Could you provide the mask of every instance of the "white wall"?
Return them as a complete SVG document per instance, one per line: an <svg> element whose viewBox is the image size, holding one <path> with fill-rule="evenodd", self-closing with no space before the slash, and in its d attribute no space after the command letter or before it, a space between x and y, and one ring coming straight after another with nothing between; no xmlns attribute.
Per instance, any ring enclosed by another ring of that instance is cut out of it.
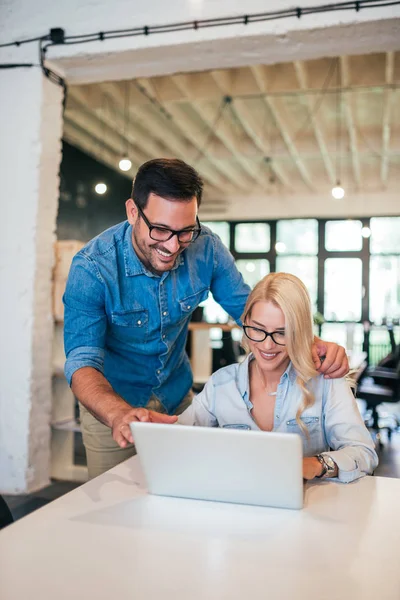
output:
<svg viewBox="0 0 400 600"><path fill-rule="evenodd" d="M52 252L58 196L58 169L60 158L61 114L61 89L43 79L39 69L0 70L0 178L1 184L0 217L0 278L2 290L0 301L1 354L0 359L0 492L19 492L33 489L46 484L49 472L49 422L51 367L51 322L50 295ZM400 7L380 7L370 10L328 13L302 18L184 32L56 47L49 49L49 63L67 77L68 84L110 79L260 63L270 63L348 53L353 54L398 48ZM0 43L43 35L52 27L63 27L68 35L84 34L101 30L160 24L189 20L277 10L292 6L293 2L285 0L215 0L113 0L71 0L63 3L50 0L3 0L0 7ZM0 62L38 62L38 44L34 43L0 50ZM321 0L301 0L300 6L319 5Z"/></svg>
<svg viewBox="0 0 400 600"><path fill-rule="evenodd" d="M62 128L60 89L44 80L39 70L17 70L0 72L2 92L0 96L0 129L1 133L0 162L1 193L0 200L0 328L1 334L0 357L0 492L20 492L39 488L48 483L49 471L49 425L51 402L51 344L53 327L51 305L51 275L58 192L58 171L61 149L60 141Z"/></svg>
<svg viewBox="0 0 400 600"><path fill-rule="evenodd" d="M54 47L49 50L49 58L64 71L70 82L102 81L108 79L121 79L138 75L148 75L249 64L282 62L288 60L326 56L341 54L354 54L395 48L399 46L398 35L399 29L400 5L355 11L340 11L252 24L213 28L109 40L87 44ZM72 0L63 4L49 0L38 0L34 3L27 0L4 0L0 10L0 41L27 38L48 33L50 27L63 27L68 35L84 34L104 30L129 28L227 16L248 14L292 8L295 4L289 0L249 0L245 3L241 0L176 0L168 2L164 0L109 0ZM320 0L303 0L297 4L304 7L322 4ZM36 43L31 48L31 57L37 58ZM22 56L25 51L21 46L13 55Z"/></svg>

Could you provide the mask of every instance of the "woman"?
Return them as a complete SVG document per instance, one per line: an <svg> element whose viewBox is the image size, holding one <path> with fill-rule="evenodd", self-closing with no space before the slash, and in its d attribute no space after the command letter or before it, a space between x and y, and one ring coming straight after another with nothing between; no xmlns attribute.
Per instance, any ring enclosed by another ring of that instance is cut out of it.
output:
<svg viewBox="0 0 400 600"><path fill-rule="evenodd" d="M345 379L326 379L315 370L311 352L314 335L310 300L306 287L296 276L284 273L272 273L260 281L249 296L242 319L246 349L250 352L244 362L225 367L213 374L202 392L195 397L192 404L178 419L180 424L296 433L301 436L303 444L303 477L308 480L317 477L337 478L342 482L350 482L372 472L379 463L371 437L364 424L349 385Z"/></svg>

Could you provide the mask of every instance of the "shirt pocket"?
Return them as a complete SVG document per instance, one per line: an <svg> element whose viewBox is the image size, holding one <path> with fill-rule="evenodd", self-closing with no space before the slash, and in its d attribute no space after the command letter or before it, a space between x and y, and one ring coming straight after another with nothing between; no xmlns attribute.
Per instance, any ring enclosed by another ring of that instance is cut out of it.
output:
<svg viewBox="0 0 400 600"><path fill-rule="evenodd" d="M307 455L314 454L321 450L320 429L320 418L317 416L305 416L300 418L301 422L305 425L308 436L300 427L296 419L291 419L286 422L288 433L295 433L301 436L303 443L303 448Z"/></svg>
<svg viewBox="0 0 400 600"><path fill-rule="evenodd" d="M200 303L208 298L209 289L210 288L206 287L184 298L179 300L181 316L185 317L191 314Z"/></svg>
<svg viewBox="0 0 400 600"><path fill-rule="evenodd" d="M113 336L119 340L126 343L139 342L143 343L147 341L149 328L149 320L148 311L142 308L139 308L128 311L111 312L111 327Z"/></svg>
<svg viewBox="0 0 400 600"><path fill-rule="evenodd" d="M246 430L251 430L251 428L249 425L245 424L237 423L238 424L235 423L231 424L224 424L222 427L222 428L227 429Z"/></svg>

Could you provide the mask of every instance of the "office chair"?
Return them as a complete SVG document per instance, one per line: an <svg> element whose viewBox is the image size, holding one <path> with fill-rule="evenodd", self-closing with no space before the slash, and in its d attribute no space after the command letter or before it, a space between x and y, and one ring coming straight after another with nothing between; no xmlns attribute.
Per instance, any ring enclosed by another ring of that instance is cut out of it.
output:
<svg viewBox="0 0 400 600"><path fill-rule="evenodd" d="M0 494L0 529L1 529L12 523L13 523L14 520L11 512L6 502L2 496Z"/></svg>
<svg viewBox="0 0 400 600"><path fill-rule="evenodd" d="M400 423L399 417L396 414L379 416L377 408L381 403L395 403L400 402L400 344L396 347L394 343L394 338L390 336L392 348L392 350L375 368L367 368L360 378L360 383L357 390L357 398L365 400L370 416L367 420L367 425L375 435L380 448L383 447L381 433L382 429L387 431L388 439L390 441L393 432L398 430Z"/></svg>
<svg viewBox="0 0 400 600"><path fill-rule="evenodd" d="M233 339L231 331L227 331L222 334L222 348L215 348L213 352L212 371L213 373L219 369L228 365L233 364L239 362L240 352L240 344Z"/></svg>

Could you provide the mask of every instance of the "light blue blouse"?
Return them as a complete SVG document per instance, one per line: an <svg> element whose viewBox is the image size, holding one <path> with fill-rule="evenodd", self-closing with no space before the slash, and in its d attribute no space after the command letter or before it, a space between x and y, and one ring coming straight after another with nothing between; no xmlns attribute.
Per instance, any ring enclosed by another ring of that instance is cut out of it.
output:
<svg viewBox="0 0 400 600"><path fill-rule="evenodd" d="M277 390L273 431L296 433L302 437L304 456L314 456L320 453L329 454L338 466L338 479L342 482L347 483L373 472L378 463L378 458L370 435L364 423L349 385L345 379L326 379L320 374L309 382L308 387L315 397L315 403L303 412L301 418L309 433L309 440L304 434L296 421L296 412L302 399L302 391L296 381L297 375L291 362L280 380ZM187 425L260 430L251 413L253 407L249 394L249 363L254 358L251 353L242 363L230 365L214 373L201 393L195 397L191 406L179 417L178 422Z"/></svg>

